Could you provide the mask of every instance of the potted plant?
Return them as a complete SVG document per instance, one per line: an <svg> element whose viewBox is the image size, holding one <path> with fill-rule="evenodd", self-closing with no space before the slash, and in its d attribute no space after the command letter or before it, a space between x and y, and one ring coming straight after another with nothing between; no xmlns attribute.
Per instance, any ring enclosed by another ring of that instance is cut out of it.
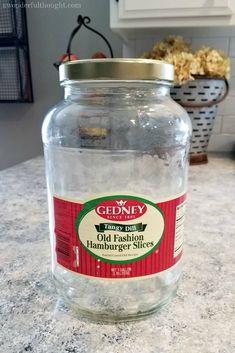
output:
<svg viewBox="0 0 235 353"><path fill-rule="evenodd" d="M172 98L184 107L192 120L193 132L190 153L190 164L196 164L206 163L208 161L207 154L207 149L217 112L218 104L224 100L228 93L229 89L228 81L230 70L230 60L222 51L207 47L203 47L196 51L192 51L191 46L181 36L170 36L164 40L155 44L150 52L143 54L145 58L161 60L174 64L175 70L175 84L171 91Z"/></svg>

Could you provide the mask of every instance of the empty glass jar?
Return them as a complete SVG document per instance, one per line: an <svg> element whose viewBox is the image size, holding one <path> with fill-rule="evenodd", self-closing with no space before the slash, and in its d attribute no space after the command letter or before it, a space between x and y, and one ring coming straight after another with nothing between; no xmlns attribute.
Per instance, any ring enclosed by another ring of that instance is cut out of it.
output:
<svg viewBox="0 0 235 353"><path fill-rule="evenodd" d="M101 59L99 60L83 60L67 63L60 66L60 81L65 90L64 100L50 110L45 119L42 130L46 165L49 205L52 259L52 272L58 292L79 312L92 318L111 321L137 319L155 311L170 300L176 292L181 272L181 266L185 204L187 184L188 154L191 129L190 120L184 110L170 98L169 92L173 77L173 67L169 64L154 60L132 59Z"/></svg>

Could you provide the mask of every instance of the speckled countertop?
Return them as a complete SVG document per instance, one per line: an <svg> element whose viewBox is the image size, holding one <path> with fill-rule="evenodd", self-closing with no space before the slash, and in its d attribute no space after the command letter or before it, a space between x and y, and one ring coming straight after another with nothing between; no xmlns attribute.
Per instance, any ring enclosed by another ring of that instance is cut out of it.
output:
<svg viewBox="0 0 235 353"><path fill-rule="evenodd" d="M234 332L235 322L235 161L229 157L211 156L209 164L190 167L190 176L188 206L186 226L185 263L183 276L177 297L169 306L157 314L143 321L131 323L122 323L114 325L98 324L74 317L62 302L56 297L50 274L50 258L46 193L43 162L42 158L37 158L4 171L0 172L0 324L0 353L22 353L26 352L45 353L165 353L235 353L235 336Z"/></svg>

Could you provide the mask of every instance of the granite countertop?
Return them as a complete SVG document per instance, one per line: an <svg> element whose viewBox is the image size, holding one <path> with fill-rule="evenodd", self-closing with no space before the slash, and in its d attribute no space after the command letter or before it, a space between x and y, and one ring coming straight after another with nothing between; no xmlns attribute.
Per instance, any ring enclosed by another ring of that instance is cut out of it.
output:
<svg viewBox="0 0 235 353"><path fill-rule="evenodd" d="M99 324L75 317L55 293L50 274L50 255L47 206L43 160L37 158L0 172L0 259L0 353L21 353L28 352L43 353L165 353L235 353L235 231L235 162L228 156L211 156L209 164L190 167L188 207L185 231L185 258L184 273L177 296L172 303L157 314L143 321L114 324Z"/></svg>

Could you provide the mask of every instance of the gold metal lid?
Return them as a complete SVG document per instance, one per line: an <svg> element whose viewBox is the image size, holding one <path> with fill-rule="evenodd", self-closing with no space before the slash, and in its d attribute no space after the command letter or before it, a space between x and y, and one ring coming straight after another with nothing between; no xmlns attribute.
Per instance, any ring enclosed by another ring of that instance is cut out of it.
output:
<svg viewBox="0 0 235 353"><path fill-rule="evenodd" d="M173 65L158 60L142 59L124 59L92 59L72 61L62 64L59 69L60 82L67 80L162 80L173 81L174 77L174 69Z"/></svg>

